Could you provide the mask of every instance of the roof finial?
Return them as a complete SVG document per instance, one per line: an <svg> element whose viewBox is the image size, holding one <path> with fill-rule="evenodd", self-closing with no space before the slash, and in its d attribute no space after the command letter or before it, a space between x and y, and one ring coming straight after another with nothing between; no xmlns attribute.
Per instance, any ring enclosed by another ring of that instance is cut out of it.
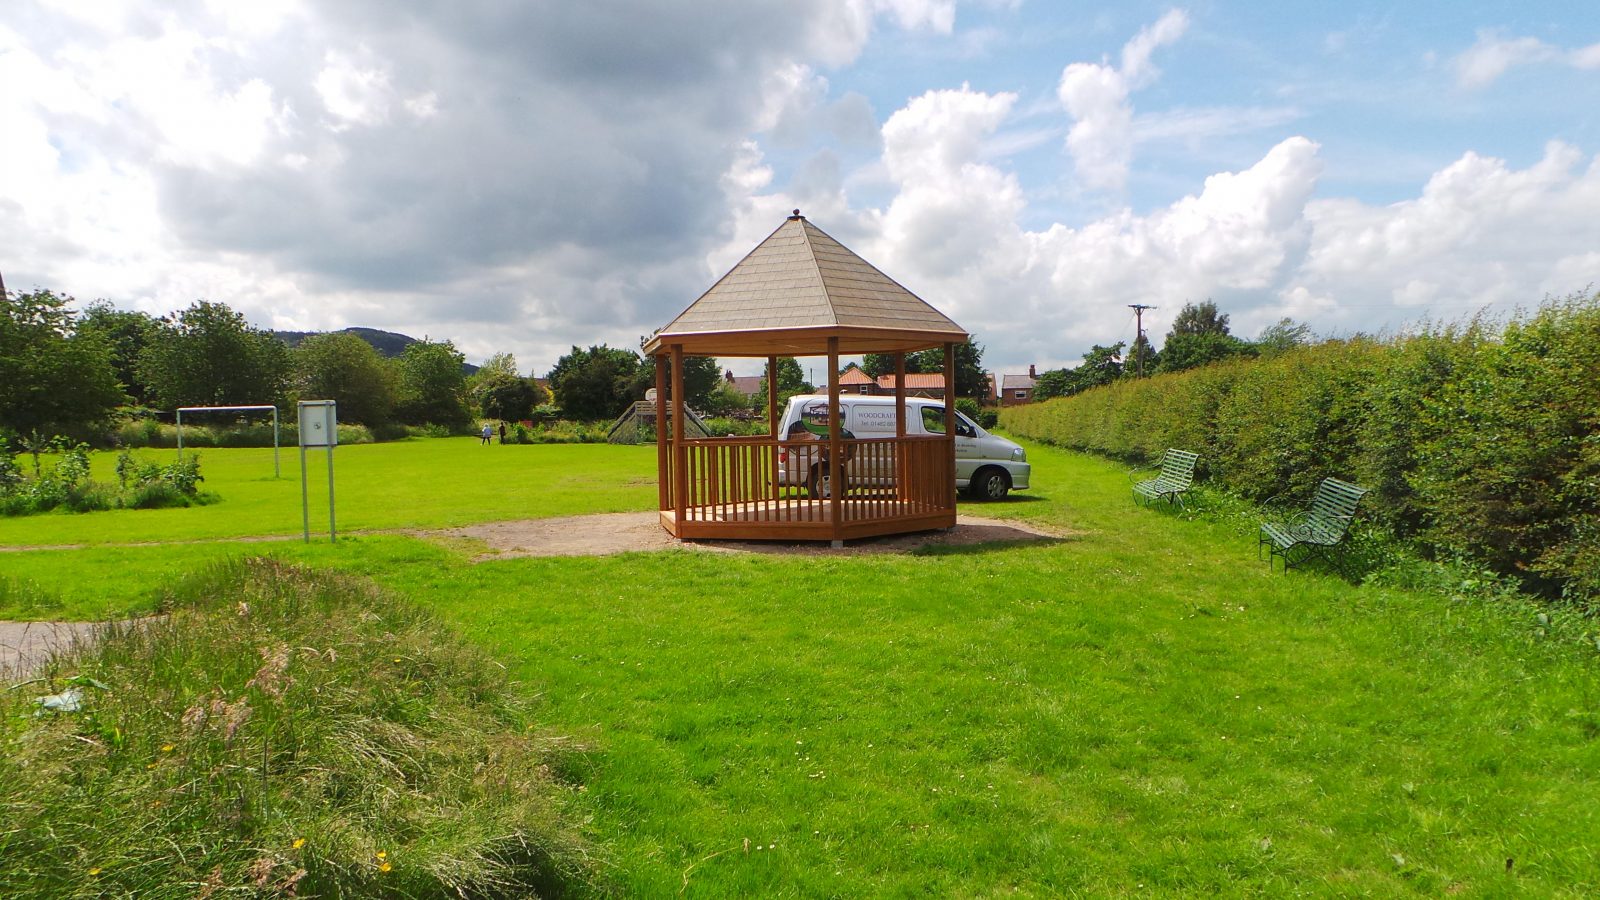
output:
<svg viewBox="0 0 1600 900"><path fill-rule="evenodd" d="M797 220L803 220L804 217L801 214L799 209L794 209L791 216L789 218L790 221Z"/></svg>

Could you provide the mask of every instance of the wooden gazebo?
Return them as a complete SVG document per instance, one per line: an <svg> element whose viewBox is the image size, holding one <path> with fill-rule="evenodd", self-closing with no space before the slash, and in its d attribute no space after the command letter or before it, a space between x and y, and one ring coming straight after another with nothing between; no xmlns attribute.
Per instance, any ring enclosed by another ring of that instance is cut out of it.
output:
<svg viewBox="0 0 1600 900"><path fill-rule="evenodd" d="M960 326L811 224L797 211L679 316L648 339L643 348L656 365L658 459L660 522L675 537L834 541L955 526L955 429L947 424L942 435L907 434L905 354L942 346L945 386L943 423L954 423L955 346L969 337ZM755 437L689 438L682 426L683 360L687 356L766 358L769 434ZM839 357L867 353L892 354L896 368L893 437L846 437L840 414ZM777 366L780 356L827 356L827 401L813 434L779 435ZM810 479L801 477L797 464L812 468Z"/></svg>

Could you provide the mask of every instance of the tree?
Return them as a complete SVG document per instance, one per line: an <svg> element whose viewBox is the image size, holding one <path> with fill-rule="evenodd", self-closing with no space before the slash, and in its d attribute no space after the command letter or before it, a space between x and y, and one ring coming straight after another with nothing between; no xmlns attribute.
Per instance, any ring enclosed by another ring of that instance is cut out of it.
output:
<svg viewBox="0 0 1600 900"><path fill-rule="evenodd" d="M532 379L520 376L514 356L509 353L500 353L491 357L470 380L469 390L482 416L503 421L518 421L531 418L533 409L547 399L547 392Z"/></svg>
<svg viewBox="0 0 1600 900"><path fill-rule="evenodd" d="M75 332L73 315L68 308L71 299L45 290L21 294L0 294L0 427L22 434L81 428L96 424L125 399L114 372L109 346L97 332Z"/></svg>
<svg viewBox="0 0 1600 900"><path fill-rule="evenodd" d="M590 420L616 417L630 403L643 396L641 373L652 372L635 352L597 344L584 350L574 345L570 352L559 359L548 375L552 390L565 415L571 418Z"/></svg>
<svg viewBox="0 0 1600 900"><path fill-rule="evenodd" d="M742 412L749 412L751 400L731 382L724 380L710 393L700 411L712 416L727 416ZM759 397L761 409L765 409L766 397Z"/></svg>
<svg viewBox="0 0 1600 900"><path fill-rule="evenodd" d="M1125 346L1122 341L1108 347L1097 345L1083 355L1083 362L1075 368L1051 370L1041 374L1035 381L1034 398L1039 400L1079 393L1090 388L1112 383L1124 374L1124 366L1121 354Z"/></svg>
<svg viewBox="0 0 1600 900"><path fill-rule="evenodd" d="M1229 334L1228 322L1230 317L1226 314L1220 314L1215 303L1209 299L1199 304L1186 303L1174 321L1168 336L1191 334Z"/></svg>
<svg viewBox="0 0 1600 900"><path fill-rule="evenodd" d="M1234 357L1255 355L1257 351L1254 345L1228 334L1203 333L1199 334L1182 334L1169 337L1161 352L1157 371L1165 373L1182 371Z"/></svg>
<svg viewBox="0 0 1600 900"><path fill-rule="evenodd" d="M136 369L155 402L162 406L276 404L284 398L291 370L288 347L268 332L250 326L242 316L224 304L197 300L191 307L164 318L140 355Z"/></svg>
<svg viewBox="0 0 1600 900"><path fill-rule="evenodd" d="M685 356L683 360L683 377L685 384L685 395L691 408L704 411L711 403L712 394L724 383L723 371L716 357ZM643 359L627 392L629 402L642 398L646 391L655 384L656 356ZM670 371L670 355L661 358ZM671 379L668 378L668 397L672 394Z"/></svg>
<svg viewBox="0 0 1600 900"><path fill-rule="evenodd" d="M483 384L479 392L479 409L485 417L505 421L519 421L531 418L533 409L540 404L544 392L530 378L498 378Z"/></svg>
<svg viewBox="0 0 1600 900"><path fill-rule="evenodd" d="M895 362L893 354L881 354L869 353L864 355L861 367L864 372L875 379L887 375L896 374ZM925 359L923 354L913 353L907 355L906 370L908 374L929 371L943 372L942 348L937 351L939 358L933 370L924 368Z"/></svg>
<svg viewBox="0 0 1600 900"><path fill-rule="evenodd" d="M77 318L76 332L80 334L96 333L109 348L113 370L123 389L137 405L149 405L153 400L151 392L138 371L139 357L158 332L160 325L156 319L144 312L118 309L105 300L97 300L86 308Z"/></svg>
<svg viewBox="0 0 1600 900"><path fill-rule="evenodd" d="M803 369L795 358L786 356L777 358L778 390L780 404L786 401L787 397L797 394L812 393L817 389L805 380L805 374ZM761 409L765 409L768 390L768 381L767 374L763 372L756 401Z"/></svg>
<svg viewBox="0 0 1600 900"><path fill-rule="evenodd" d="M1146 333L1139 333L1125 357L1124 376L1132 376L1154 372L1158 369L1160 356L1153 348Z"/></svg>
<svg viewBox="0 0 1600 900"><path fill-rule="evenodd" d="M462 367L465 358L450 341L434 342L425 338L407 346L398 359L399 385L397 409L401 420L409 424L433 424L456 430L465 430L471 425L472 416L466 402L466 379Z"/></svg>
<svg viewBox="0 0 1600 900"><path fill-rule="evenodd" d="M518 366L513 354L507 352L493 354L478 370L472 377L472 381L479 381L495 378L516 378L520 377Z"/></svg>
<svg viewBox="0 0 1600 900"><path fill-rule="evenodd" d="M955 396L982 398L988 395L988 377L982 368L983 346L970 339L955 346ZM907 356L907 372L943 373L944 363L944 347L935 347Z"/></svg>
<svg viewBox="0 0 1600 900"><path fill-rule="evenodd" d="M1254 343L1262 356L1275 356L1310 343L1312 335L1309 325L1295 322L1292 318L1284 317L1274 324L1268 326L1261 331Z"/></svg>
<svg viewBox="0 0 1600 900"><path fill-rule="evenodd" d="M295 366L295 383L300 396L307 399L330 399L336 401L340 420L369 426L386 424L394 418L398 379L393 364L382 358L367 341L346 331L308 336L291 353Z"/></svg>
<svg viewBox="0 0 1600 900"><path fill-rule="evenodd" d="M1228 315L1219 313L1214 302L1208 300L1200 304L1186 303L1176 318L1163 346L1157 370L1161 372L1181 371L1240 355L1253 355L1256 351L1254 346L1231 335L1228 330Z"/></svg>

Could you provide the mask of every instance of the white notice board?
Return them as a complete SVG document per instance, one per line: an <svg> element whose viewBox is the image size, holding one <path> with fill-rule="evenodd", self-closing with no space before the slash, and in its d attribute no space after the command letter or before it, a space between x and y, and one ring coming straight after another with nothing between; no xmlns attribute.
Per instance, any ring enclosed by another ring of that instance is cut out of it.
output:
<svg viewBox="0 0 1600 900"><path fill-rule="evenodd" d="M331 447L337 445L337 431L336 402L329 400L315 400L313 401L300 401L298 405L299 425L299 446L304 447Z"/></svg>

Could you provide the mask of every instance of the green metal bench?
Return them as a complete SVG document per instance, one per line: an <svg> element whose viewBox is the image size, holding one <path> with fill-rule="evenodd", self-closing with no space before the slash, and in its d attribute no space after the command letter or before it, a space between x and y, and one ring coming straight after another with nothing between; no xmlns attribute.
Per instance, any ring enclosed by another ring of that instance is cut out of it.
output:
<svg viewBox="0 0 1600 900"><path fill-rule="evenodd" d="M1130 473L1130 479L1134 481L1133 488L1134 499L1137 504L1142 496L1147 505L1161 499L1183 507L1182 496L1191 486L1198 454L1170 448L1164 452L1159 468L1159 476L1153 479L1139 480L1135 477L1139 472Z"/></svg>
<svg viewBox="0 0 1600 900"><path fill-rule="evenodd" d="M1331 562L1345 575L1344 543L1359 503L1370 490L1335 478L1326 478L1319 484L1308 511L1273 522L1262 522L1258 538L1258 559L1262 548L1268 548L1269 570L1275 558L1284 559L1285 570L1314 558L1321 558Z"/></svg>

